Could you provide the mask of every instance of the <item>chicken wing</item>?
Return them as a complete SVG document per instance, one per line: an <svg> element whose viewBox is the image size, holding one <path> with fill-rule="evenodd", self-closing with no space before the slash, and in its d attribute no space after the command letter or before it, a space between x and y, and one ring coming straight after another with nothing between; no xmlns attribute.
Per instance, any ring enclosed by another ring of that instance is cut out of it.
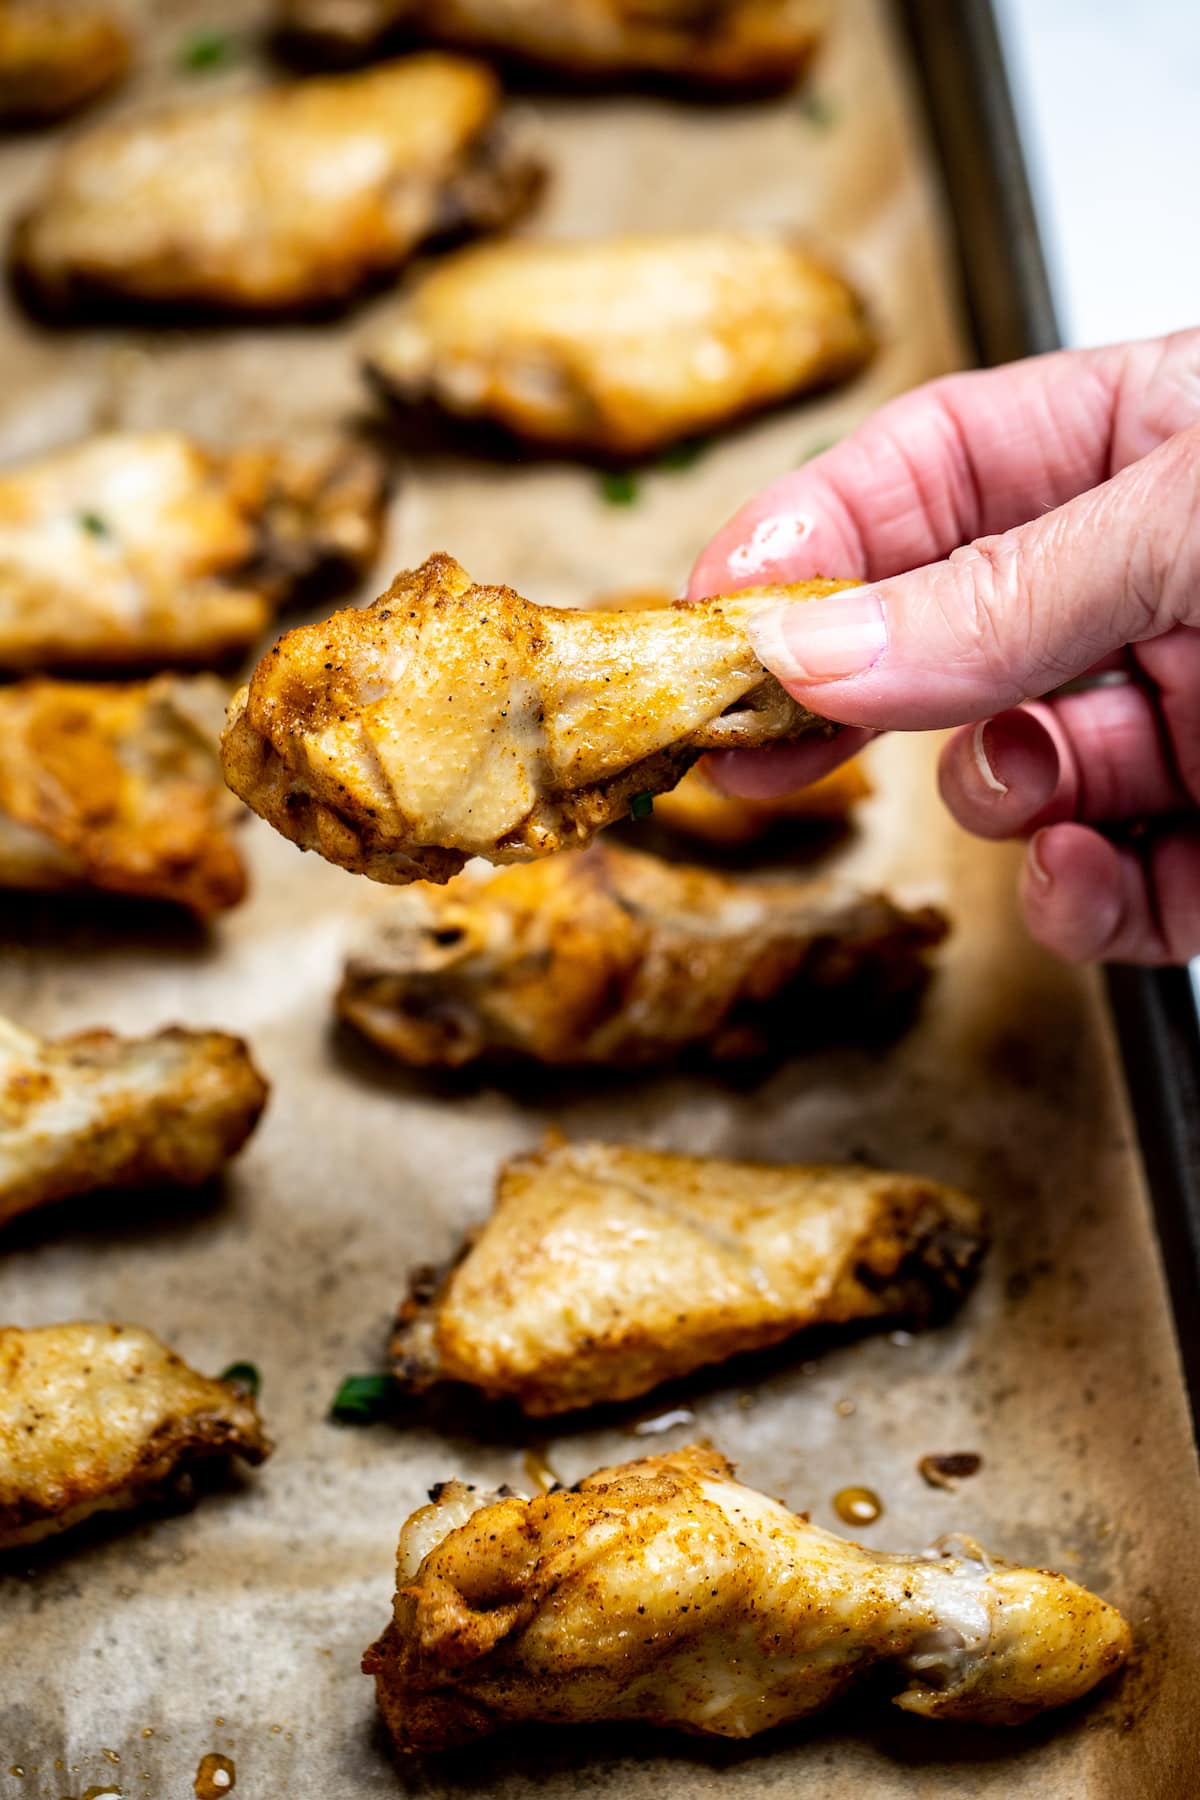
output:
<svg viewBox="0 0 1200 1800"><path fill-rule="evenodd" d="M832 827L845 824L852 811L873 791L870 782L858 759L849 761L807 787L788 794L757 800L729 794L716 787L699 768L690 769L678 786L657 798L655 805L655 821L670 832L716 848L737 848L756 843L784 825Z"/></svg>
<svg viewBox="0 0 1200 1800"><path fill-rule="evenodd" d="M553 1138L538 1151L511 1159L500 1169L493 1212L445 1273L417 1272L391 1344L398 1378L412 1392L445 1380L470 1384L491 1399L510 1398L537 1417L631 1398L741 1352L766 1348L813 1326L903 1318L920 1322L940 1317L963 1296L986 1245L982 1210L969 1196L933 1181L854 1166L775 1167Z"/></svg>
<svg viewBox="0 0 1200 1800"><path fill-rule="evenodd" d="M146 1330L126 1325L80 1322L30 1329L0 1328L0 1550L26 1546L74 1527L98 1512L128 1510L160 1495L201 1462L237 1457L256 1466L272 1452L252 1396L240 1384L202 1377Z"/></svg>
<svg viewBox="0 0 1200 1800"><path fill-rule="evenodd" d="M0 1018L0 1225L34 1208L63 1199L118 1187L199 1184L218 1174L252 1134L267 1100L268 1088L241 1040L223 1033L167 1029L145 1038L125 1039L106 1031L90 1031L54 1041L40 1040Z"/></svg>
<svg viewBox="0 0 1200 1800"><path fill-rule="evenodd" d="M946 920L932 907L906 913L883 896L859 895L813 879L734 877L606 845L505 871L468 870L444 890L422 884L396 896L369 926L348 960L337 1002L340 1015L390 1055L412 1066L455 1068L483 1059L523 1058L553 1066L635 1067L666 1063L691 1049L720 1060L760 1055L778 1041L797 1051L857 1025L882 1022L920 991L928 975L927 953L946 935Z"/></svg>
<svg viewBox="0 0 1200 1800"><path fill-rule="evenodd" d="M216 746L217 726L227 690L214 677L161 677L147 683L89 685L33 679L0 689L0 887L52 892L91 888L175 903L206 919L243 899L247 876L232 835L240 810L221 782Z"/></svg>
<svg viewBox="0 0 1200 1800"><path fill-rule="evenodd" d="M454 559L438 554L414 572L401 574L376 603L288 633L263 660L233 703L223 745L223 766L231 789L287 838L335 863L383 882L446 881L477 854L498 862L524 861L587 842L600 829L674 784L705 750L759 745L835 729L794 702L757 659L743 630L748 617L780 600L816 597L850 584L824 581L740 593L643 612L583 612L536 606L508 588L475 586Z"/></svg>
<svg viewBox="0 0 1200 1800"><path fill-rule="evenodd" d="M378 548L385 495L383 464L372 452L348 443L305 451L263 447L214 455L174 431L116 433L92 438L0 475L0 671L160 668L165 665L213 666L245 651L267 629L278 607L322 578L351 578L367 569Z"/></svg>
<svg viewBox="0 0 1200 1800"><path fill-rule="evenodd" d="M798 78L819 40L826 10L821 0L278 0L282 28L323 52L350 56L368 51L397 28L439 41L487 51L582 77L651 76L718 92L779 87Z"/></svg>
<svg viewBox="0 0 1200 1800"><path fill-rule="evenodd" d="M397 270L422 241L449 228L500 225L524 206L537 188L538 169L496 126L500 92L491 72L472 63L433 55L382 66L376 70L239 94L105 125L66 147L13 236L13 263L26 291L40 304L61 312L103 299L228 313L275 313L342 303L367 282Z"/></svg>
<svg viewBox="0 0 1200 1800"><path fill-rule="evenodd" d="M850 375L871 355L872 337L854 291L830 267L785 236L726 231L562 243L519 241L466 251L445 260L389 317L367 349L367 372L390 398L406 403L431 400L449 413L492 421L519 437L562 450L630 460L646 456L681 438L712 431L741 416Z"/></svg>
<svg viewBox="0 0 1200 1800"><path fill-rule="evenodd" d="M527 1500L506 1490L487 1494L456 1480L442 1484L400 1532L393 1618L362 1664L374 1676L383 1717L399 1749L436 1752L524 1722L574 1723L635 1720L720 1737L747 1738L830 1705L870 1671L893 1671L897 1706L928 1718L1007 1726L1080 1698L1122 1665L1132 1647L1129 1627L1117 1609L1058 1573L1000 1563L970 1539L947 1539L918 1555L874 1553L823 1530L735 1479L732 1465L716 1451L693 1447L599 1471L570 1489Z"/></svg>
<svg viewBox="0 0 1200 1800"><path fill-rule="evenodd" d="M0 0L0 121L7 125L41 124L75 110L114 85L126 72L130 55L129 38L115 11L99 0Z"/></svg>

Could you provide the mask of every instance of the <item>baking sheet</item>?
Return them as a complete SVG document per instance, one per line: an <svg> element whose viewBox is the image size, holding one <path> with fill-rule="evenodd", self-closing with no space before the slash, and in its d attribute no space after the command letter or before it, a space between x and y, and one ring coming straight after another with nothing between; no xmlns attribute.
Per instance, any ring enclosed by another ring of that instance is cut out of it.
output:
<svg viewBox="0 0 1200 1800"><path fill-rule="evenodd" d="M254 1359L278 1453L258 1476L188 1512L52 1551L0 1579L0 1796L185 1795L206 1752L231 1756L245 1795L572 1795L1001 1797L1106 1800L1187 1795L1199 1757L1195 1660L1200 1600L1188 1577L1200 1520L1188 1417L1129 1123L1097 978L1054 966L1024 939L1012 903L1012 852L962 838L935 805L928 740L876 747L877 794L842 862L846 872L949 907L957 929L919 1025L899 1047L798 1058L752 1084L672 1076L436 1088L380 1063L332 1032L329 1005L348 929L387 896L247 824L255 894L210 936L130 907L0 902L0 1005L27 1026L55 1032L97 1023L138 1031L176 1020L244 1031L275 1087L266 1121L222 1191L195 1200L101 1201L14 1230L0 1255L0 1317L22 1324L95 1315L146 1323L202 1368ZM396 1530L433 1480L452 1475L523 1486L530 1442L568 1482L596 1464L708 1435L753 1481L836 1528L831 1496L852 1482L875 1487L886 1510L863 1540L896 1549L962 1529L1010 1557L1057 1565L1123 1605L1139 1638L1136 1666L1094 1705L1014 1735L972 1733L857 1707L744 1747L628 1732L535 1733L399 1770L389 1758L357 1660L388 1614ZM487 1205L494 1165L555 1122L571 1133L780 1160L867 1155L975 1189L991 1204L997 1238L979 1290L955 1324L909 1341L884 1335L809 1358L804 1347L690 1385L692 1420L648 1437L629 1424L531 1436L480 1435L453 1416L403 1429L338 1430L322 1416L342 1374L375 1366L408 1266L444 1256ZM682 580L695 549L744 497L895 392L963 360L936 208L883 0L845 0L817 76L818 116L795 99L712 111L635 98L522 101L545 140L557 179L531 229L546 234L710 224L800 224L837 250L877 303L885 350L858 384L739 431L687 472L645 476L634 508L606 507L592 475L554 464L486 466L434 456L404 466L379 575L446 547L481 580L508 579L537 599L579 602L598 590ZM42 333L11 313L0 322L0 456L14 458L102 424L177 424L219 440L307 427L363 409L352 353L377 308L374 302L341 326L227 334ZM148 61L114 112L176 87L196 93L258 78L253 65L186 81L175 72L182 40L221 23L208 0L149 5ZM7 214L29 193L50 146L42 140L0 146L0 195ZM915 1469L924 1452L978 1450L984 1469L952 1495L926 1489Z"/></svg>

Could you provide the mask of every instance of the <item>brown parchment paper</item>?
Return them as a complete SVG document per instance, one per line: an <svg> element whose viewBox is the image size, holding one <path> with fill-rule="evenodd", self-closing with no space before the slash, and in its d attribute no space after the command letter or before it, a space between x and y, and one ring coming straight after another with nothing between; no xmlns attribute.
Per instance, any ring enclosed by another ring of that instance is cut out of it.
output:
<svg viewBox="0 0 1200 1800"><path fill-rule="evenodd" d="M0 1317L23 1325L86 1315L144 1322L204 1369L254 1359L278 1453L258 1477L187 1512L62 1547L0 1578L0 1799L113 1791L165 1800L188 1795L202 1755L227 1753L246 1797L439 1796L737 1796L1165 1800L1197 1792L1200 1602L1192 1575L1200 1532L1195 1467L1163 1287L1098 982L1052 964L1025 941L1013 910L1011 853L960 837L935 804L930 743L877 746L878 792L843 863L848 873L947 905L957 928L920 1025L894 1050L800 1057L751 1085L673 1077L437 1089L374 1060L331 1032L329 1000L353 918L389 897L247 824L254 897L207 938L133 908L0 902L0 1005L26 1025L53 1032L99 1023L134 1031L176 1020L244 1031L275 1087L266 1122L222 1191L199 1201L98 1202L29 1222L0 1245ZM358 1660L389 1611L396 1530L433 1480L452 1475L527 1486L524 1441L454 1422L340 1431L323 1414L342 1374L375 1366L409 1264L442 1257L486 1207L495 1164L551 1124L653 1145L788 1160L866 1154L974 1188L991 1204L997 1238L979 1290L955 1324L911 1341L883 1335L806 1360L806 1349L691 1385L688 1418L655 1436L609 1426L541 1437L541 1452L568 1482L596 1465L706 1434L736 1459L746 1477L833 1526L832 1495L846 1483L871 1484L886 1508L866 1541L904 1548L962 1529L1010 1557L1058 1565L1121 1603L1138 1633L1138 1663L1092 1706L1019 1734L973 1734L863 1708L743 1747L612 1732L527 1735L444 1762L393 1767ZM895 392L963 360L931 178L883 0L843 0L815 81L830 122L819 125L796 100L709 110L635 98L522 101L554 164L554 188L529 230L548 234L726 223L799 225L836 250L874 299L885 349L862 381L731 435L688 472L646 476L635 507L606 507L591 474L559 465L477 464L435 456L404 462L379 578L439 547L541 599L578 602L600 589L681 580L703 539L742 499ZM177 424L218 440L308 428L363 408L352 357L375 302L337 326L217 333L41 332L10 311L0 324L0 454L11 459L103 424ZM179 46L198 27L250 31L261 9L145 2L140 72L110 110L262 78L253 55L226 75L181 77ZM53 140L0 146L0 203L10 216L31 190ZM914 1467L923 1452L978 1450L983 1471L952 1495L926 1489Z"/></svg>

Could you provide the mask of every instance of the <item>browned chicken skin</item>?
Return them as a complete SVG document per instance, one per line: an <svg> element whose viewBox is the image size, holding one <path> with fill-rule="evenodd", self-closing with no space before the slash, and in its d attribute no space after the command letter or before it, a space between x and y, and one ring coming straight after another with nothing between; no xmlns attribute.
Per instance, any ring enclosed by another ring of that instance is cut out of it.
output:
<svg viewBox="0 0 1200 1800"><path fill-rule="evenodd" d="M197 1464L236 1457L257 1465L272 1452L253 1399L239 1384L200 1376L149 1332L135 1326L80 1322L30 1329L0 1328L0 1550L26 1546L74 1527L96 1513L127 1510L159 1495Z"/></svg>
<svg viewBox="0 0 1200 1800"><path fill-rule="evenodd" d="M821 0L277 0L280 27L323 52L350 56L368 51L396 29L439 41L512 57L581 77L656 76L716 92L782 86L800 75L818 41L826 10Z"/></svg>
<svg viewBox="0 0 1200 1800"><path fill-rule="evenodd" d="M415 1392L442 1380L470 1384L490 1398L511 1398L533 1416L633 1398L663 1383L743 1352L764 1348L817 1325L938 1317L959 1300L972 1279L985 1242L982 1211L969 1196L936 1182L854 1166L782 1167L669 1154L617 1145L552 1141L537 1152L513 1158L500 1169L493 1212L442 1277L416 1276L391 1345L398 1377Z"/></svg>
<svg viewBox="0 0 1200 1800"><path fill-rule="evenodd" d="M388 396L406 404L431 401L450 414L490 421L517 437L570 452L629 461L857 372L873 351L873 338L859 297L837 271L785 233L716 230L563 242L523 239L465 251L443 260L383 321L367 347L367 370Z"/></svg>
<svg viewBox="0 0 1200 1800"><path fill-rule="evenodd" d="M0 1225L30 1210L58 1200L119 1187L199 1184L218 1174L252 1134L266 1102L268 1089L242 1040L220 1032L194 1032L171 1027L146 1038L122 1038L106 1031L90 1031L53 1041L40 1040L0 1018Z"/></svg>
<svg viewBox="0 0 1200 1800"><path fill-rule="evenodd" d="M287 449L263 446L213 454L174 431L114 433L93 437L0 474L0 671L129 669L215 665L246 651L270 624L278 607L319 580L353 577L367 569L378 548L385 494L383 462L372 452L351 443Z"/></svg>
<svg viewBox="0 0 1200 1800"><path fill-rule="evenodd" d="M150 682L94 685L33 679L0 689L0 887L55 892L90 888L182 905L204 920L239 903L246 890L246 873L232 834L240 811L222 784L216 751L216 728L226 690L212 677L162 677Z"/></svg>
<svg viewBox="0 0 1200 1800"><path fill-rule="evenodd" d="M573 1487L530 1500L447 1481L401 1530L393 1618L362 1664L374 1676L382 1714L399 1750L437 1752L516 1724L633 1721L741 1740L821 1710L874 1669L895 1670L897 1706L928 1718L1008 1726L1079 1698L1122 1665L1131 1647L1130 1629L1118 1610L1060 1574L997 1562L969 1539L945 1540L923 1555L876 1554L833 1535L734 1479L733 1467L714 1449L690 1448L599 1471Z"/></svg>
<svg viewBox="0 0 1200 1800"><path fill-rule="evenodd" d="M363 72L217 98L104 125L67 145L14 235L12 259L26 292L41 306L65 311L103 300L231 314L278 313L342 303L371 280L394 272L429 236L468 225L498 226L524 207L535 193L540 172L498 129L499 86L487 68L453 58L429 55Z"/></svg>
<svg viewBox="0 0 1200 1800"><path fill-rule="evenodd" d="M857 895L804 877L756 880L678 865L602 842L583 852L492 873L470 870L444 889L422 884L398 895L368 928L348 960L337 1004L342 1016L387 1053L412 1066L457 1068L485 1058L525 1058L549 1065L633 1067L665 1063L692 1049L722 1060L761 1054L779 1037L792 1051L808 1048L862 1022L872 1025L919 991L927 976L927 953L945 936L946 922L933 908L906 913L882 896Z"/></svg>
<svg viewBox="0 0 1200 1800"><path fill-rule="evenodd" d="M497 862L520 862L584 844L601 828L674 783L708 749L758 746L834 729L792 700L755 657L743 628L754 612L788 598L813 598L849 584L824 581L742 592L645 612L580 612L536 606L509 588L475 586L454 559L442 554L397 579L376 603L288 633L262 661L232 706L222 751L226 777L234 792L286 837L335 863L383 882L446 881L476 854Z"/></svg>
<svg viewBox="0 0 1200 1800"><path fill-rule="evenodd" d="M0 0L0 123L22 125L45 123L77 109L114 85L126 72L130 55L129 37L115 10L99 0Z"/></svg>

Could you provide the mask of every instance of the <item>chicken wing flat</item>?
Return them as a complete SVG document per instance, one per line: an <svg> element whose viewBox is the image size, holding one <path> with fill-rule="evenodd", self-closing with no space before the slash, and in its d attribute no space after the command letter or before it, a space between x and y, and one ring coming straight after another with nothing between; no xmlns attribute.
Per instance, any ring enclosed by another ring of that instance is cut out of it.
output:
<svg viewBox="0 0 1200 1800"><path fill-rule="evenodd" d="M756 658L743 629L754 612L784 600L816 597L850 584L824 581L740 593L640 612L584 612L536 606L509 588L476 586L452 558L438 554L414 572L401 574L376 603L288 633L262 661L232 705L222 762L230 787L284 836L342 866L387 884L448 880L474 855L515 863L584 844L599 830L674 783L705 750L759 745L835 729L794 702Z"/></svg>
<svg viewBox="0 0 1200 1800"><path fill-rule="evenodd" d="M201 1462L237 1457L256 1466L272 1452L253 1399L240 1385L199 1375L148 1331L130 1325L78 1322L28 1329L0 1328L0 1550L28 1545L71 1528L99 1512L128 1510L156 1497Z"/></svg>
<svg viewBox="0 0 1200 1800"><path fill-rule="evenodd" d="M372 452L348 443L307 452L263 447L215 455L175 432L99 435L0 475L0 672L151 669L171 665L214 666L246 651L267 628L279 606L323 578L351 578L367 569L378 548L385 495L383 464Z"/></svg>
<svg viewBox="0 0 1200 1800"><path fill-rule="evenodd" d="M725 231L560 243L518 241L465 251L447 259L392 313L367 349L367 372L389 397L406 404L431 401L452 415L489 420L520 438L561 450L627 459L646 456L684 437L712 431L741 416L851 375L868 359L874 344L858 298L836 271L785 236Z"/></svg>
<svg viewBox="0 0 1200 1800"><path fill-rule="evenodd" d="M895 1673L895 1705L928 1718L1007 1726L1078 1699L1121 1666L1132 1647L1129 1627L1117 1609L1058 1573L1000 1563L969 1539L947 1539L918 1555L875 1553L833 1535L735 1479L732 1465L715 1450L691 1447L600 1471L575 1486L530 1500L453 1481L442 1484L400 1532L393 1618L362 1664L375 1677L383 1718L401 1751L440 1751L519 1723L642 1722L720 1737L747 1738L829 1706L872 1670Z"/></svg>
<svg viewBox="0 0 1200 1800"><path fill-rule="evenodd" d="M0 123L22 125L45 123L77 109L116 83L125 74L131 46L125 29L112 7L83 0L0 0Z"/></svg>
<svg viewBox="0 0 1200 1800"><path fill-rule="evenodd" d="M118 1187L195 1186L215 1176L246 1142L265 1107L268 1090L243 1041L224 1033L170 1028L144 1038L121 1038L107 1031L89 1031L55 1041L43 1041L0 1018L0 1224L34 1208L63 1199Z"/></svg>
<svg viewBox="0 0 1200 1800"><path fill-rule="evenodd" d="M829 883L802 878L754 879L678 864L608 844L503 872L470 869L443 890L422 884L394 897L349 956L337 1002L340 1015L386 1052L412 1067L458 1068L483 1059L529 1059L546 1065L636 1067L666 1063L692 1049L719 1060L761 1055L777 1041L792 1050L809 1048L858 1025L882 1022L924 986L929 952L946 935L946 920L933 908L905 912L885 897L856 894Z"/></svg>
<svg viewBox="0 0 1200 1800"><path fill-rule="evenodd" d="M93 685L32 679L0 689L0 887L49 892L91 888L178 904L205 920L243 899L247 876L232 833L240 812L221 781L215 738L226 690L214 677L159 677L147 683Z"/></svg>
<svg viewBox="0 0 1200 1800"><path fill-rule="evenodd" d="M510 1398L536 1416L630 1398L737 1354L774 1345L810 1327L902 1318L922 1322L944 1315L970 1284L986 1243L982 1210L968 1195L930 1180L855 1166L780 1167L671 1154L607 1144L552 1141L538 1151L511 1159L500 1170L493 1213L441 1278L417 1273L391 1344L397 1376L414 1393L443 1380L469 1384L491 1399Z"/></svg>
<svg viewBox="0 0 1200 1800"><path fill-rule="evenodd" d="M718 92L779 87L797 79L818 43L826 10L820 0L279 0L281 27L325 52L349 56L368 51L396 29L583 77L651 76Z"/></svg>
<svg viewBox="0 0 1200 1800"><path fill-rule="evenodd" d="M45 308L68 311L103 299L229 314L276 313L339 304L372 279L396 271L424 239L450 228L499 225L532 199L539 172L497 127L499 85L483 66L431 55L382 66L375 70L234 95L102 126L65 148L13 238L13 263L26 291Z"/></svg>

